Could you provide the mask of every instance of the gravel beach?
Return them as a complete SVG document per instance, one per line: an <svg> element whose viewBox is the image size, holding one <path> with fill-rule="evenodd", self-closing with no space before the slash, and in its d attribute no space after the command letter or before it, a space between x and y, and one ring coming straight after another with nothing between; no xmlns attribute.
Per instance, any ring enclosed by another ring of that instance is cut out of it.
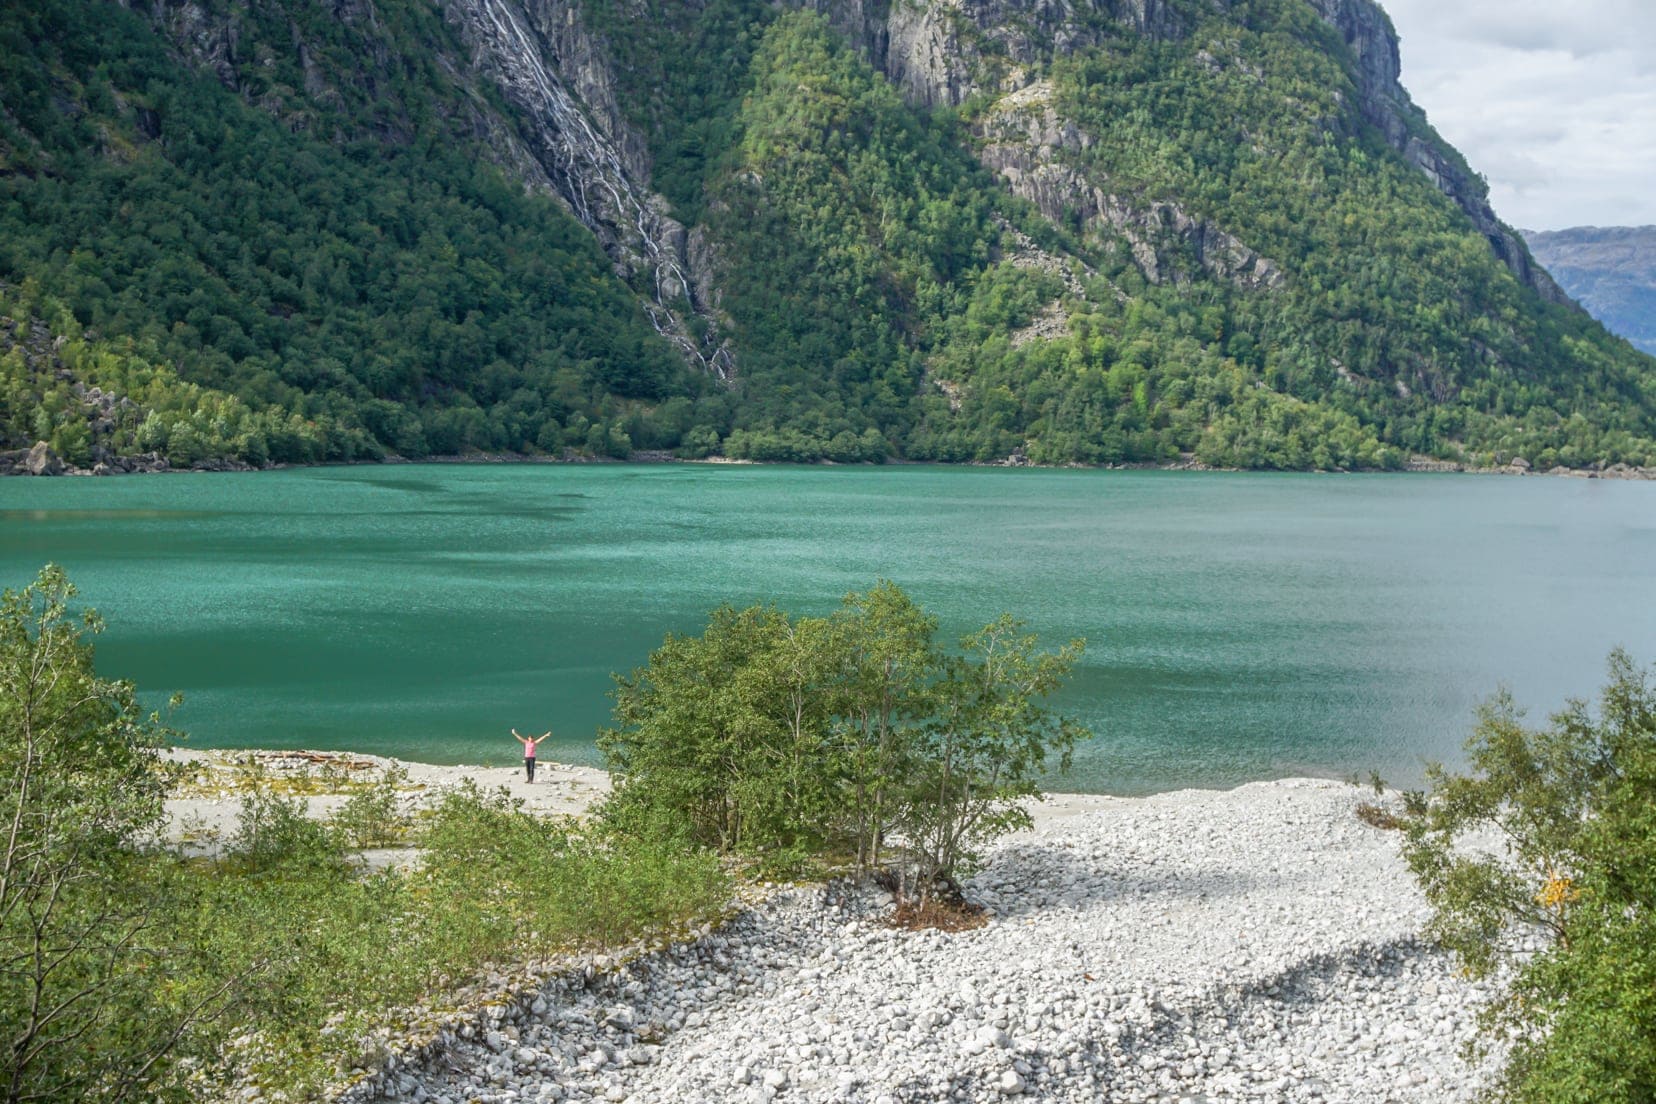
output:
<svg viewBox="0 0 1656 1104"><path fill-rule="evenodd" d="M1035 830L1001 841L967 893L991 912L986 927L952 934L891 928L889 901L876 891L816 886L781 890L719 928L622 963L602 958L454 1022L426 1045L398 1056L342 1096L347 1102L736 1101L1148 1101L1441 1102L1471 1099L1491 1070L1467 1064L1460 1051L1488 992L1460 978L1448 958L1418 941L1428 910L1398 856L1398 835L1364 824L1353 813L1365 792L1336 781L1285 780L1220 791L1185 791L1132 799L1056 794L1037 807Z"/></svg>

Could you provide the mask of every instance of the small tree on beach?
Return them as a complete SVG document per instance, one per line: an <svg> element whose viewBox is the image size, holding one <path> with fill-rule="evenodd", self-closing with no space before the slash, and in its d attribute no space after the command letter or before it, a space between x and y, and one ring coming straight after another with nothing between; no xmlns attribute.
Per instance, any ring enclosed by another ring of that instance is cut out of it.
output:
<svg viewBox="0 0 1656 1104"><path fill-rule="evenodd" d="M617 679L615 725L599 738L617 785L605 815L636 830L682 834L709 846L791 866L808 856L839 853L863 873L882 866L896 837L908 855L900 881L902 895L923 903L971 867L981 843L1029 822L1022 805L1053 758L1062 770L1084 729L1048 711L1044 700L1059 687L1084 646L1080 640L1049 654L1011 618L1002 618L962 641L960 653L947 653L935 643L936 622L892 583L882 583L864 594L851 594L830 618L796 618L772 608L716 609L701 637L670 636L645 667Z"/></svg>
<svg viewBox="0 0 1656 1104"><path fill-rule="evenodd" d="M912 859L902 894L924 906L936 888L954 889L956 880L976 865L981 844L1032 824L1026 801L1039 795L1038 783L1054 755L1060 771L1068 771L1074 744L1088 733L1071 720L1051 712L1044 703L1061 685L1085 646L1079 639L1057 652L1040 652L1037 638L1010 616L1003 616L962 641L962 652L942 660L942 677L933 689L934 712L909 760L899 829L909 842Z"/></svg>

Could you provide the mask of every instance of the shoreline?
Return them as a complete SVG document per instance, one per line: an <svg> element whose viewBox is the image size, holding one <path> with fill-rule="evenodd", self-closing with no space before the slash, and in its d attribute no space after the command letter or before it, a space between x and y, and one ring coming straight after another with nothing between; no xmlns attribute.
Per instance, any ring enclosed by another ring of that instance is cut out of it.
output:
<svg viewBox="0 0 1656 1104"><path fill-rule="evenodd" d="M270 464L260 467L221 458L199 461L188 467L175 467L152 454L135 457L116 457L117 464L101 462L93 468L71 468L51 454L56 467L32 472L20 459L8 468L0 463L0 477L63 478L276 471L374 466L437 465L472 466L500 465L511 466L613 465L630 466L689 465L821 468L933 467L1060 471L1150 471L1250 474L1307 474L1344 476L1446 474L1555 477L1643 482L1656 480L1656 468L1640 468L1621 463L1581 468L1558 466L1542 471L1519 458L1505 466L1483 467L1416 456L1397 469L1293 469L1212 467L1190 458L1165 463L1139 462L1112 464L1039 464L1016 458L958 463L944 461L895 459L848 464L827 460L805 463L748 460L713 456L697 459L679 458L668 452L634 454L627 458L490 453L432 456L414 459L399 456L308 464ZM10 450L20 458L32 450Z"/></svg>
<svg viewBox="0 0 1656 1104"><path fill-rule="evenodd" d="M1034 827L988 846L985 866L963 884L968 898L988 910L984 927L954 933L893 927L886 893L842 883L751 886L725 923L597 954L503 965L487 983L443 1009L408 1016L369 1039L366 1059L327 1098L342 1104L534 1104L559 1100L856 1102L1036 1099L1058 1101L1258 1100L1299 1104L1435 1104L1474 1100L1500 1059L1471 1066L1460 1054L1494 988L1464 980L1449 957L1421 938L1430 911L1398 853L1397 836L1355 815L1373 790L1328 779L1287 779L1220 790L1178 790L1141 798L1056 793L1033 805ZM414 785L499 784L552 812L579 813L608 787L604 772L544 761L531 787L518 767L440 766L345 753L168 750L168 759L225 770L260 762L269 779L330 764L336 777L400 765ZM181 800L226 804L231 797L205 790Z"/></svg>

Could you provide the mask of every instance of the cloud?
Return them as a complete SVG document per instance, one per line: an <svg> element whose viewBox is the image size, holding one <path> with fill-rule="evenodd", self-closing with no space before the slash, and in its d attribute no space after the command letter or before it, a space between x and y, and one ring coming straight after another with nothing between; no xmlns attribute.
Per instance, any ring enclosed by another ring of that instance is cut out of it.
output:
<svg viewBox="0 0 1656 1104"><path fill-rule="evenodd" d="M1496 211L1509 222L1540 230L1586 224L1633 225L1656 223L1656 45L1656 4L1648 0L1579 0L1566 6L1553 0L1383 0L1402 40L1403 82L1440 132L1489 180Z"/></svg>

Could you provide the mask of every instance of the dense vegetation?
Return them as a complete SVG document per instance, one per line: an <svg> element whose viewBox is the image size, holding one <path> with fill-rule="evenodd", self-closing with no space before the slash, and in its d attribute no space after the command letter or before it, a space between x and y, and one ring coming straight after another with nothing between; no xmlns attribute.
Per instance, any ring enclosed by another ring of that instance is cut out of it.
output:
<svg viewBox="0 0 1656 1104"><path fill-rule="evenodd" d="M1490 1026L1514 1045L1495 1096L1512 1104L1635 1104L1656 1099L1656 681L1619 650L1610 658L1610 674L1596 712L1576 701L1542 729L1528 728L1506 694L1485 705L1468 748L1471 771L1464 775L1434 771L1429 793L1415 796L1406 854L1437 912L1433 929L1477 975L1511 967L1515 980L1489 1016ZM1503 846L1494 851L1456 846L1492 830ZM1539 939L1543 949L1532 957L1521 950Z"/></svg>
<svg viewBox="0 0 1656 1104"><path fill-rule="evenodd" d="M462 118L449 117L464 99L427 53L450 39L437 13L421 5L390 5L378 41L359 41L323 4L252 5L261 37L239 71L242 96L177 61L142 17L112 5L53 0L0 11L0 277L51 299L46 323L94 329L108 344L101 352L172 367L183 379L312 427L306 436L264 435L256 425L228 442L235 456L256 463L507 449L611 448L610 430L624 435L630 415L671 396L687 408L698 384L655 333L586 230L547 198L531 196L469 150ZM289 37L289 15L308 40L333 45L341 67L355 66L380 48L406 64L360 74L374 96L308 96L292 50L269 49ZM172 449L173 419L163 418L145 444L188 457L197 442ZM634 421L643 445L677 445L678 429Z"/></svg>
<svg viewBox="0 0 1656 1104"><path fill-rule="evenodd" d="M78 344L70 374L107 391L137 372L151 383L131 426L103 427L74 390L23 356L0 356L0 446L48 439L82 462L99 446L262 463L507 449L623 456L640 447L768 460L993 460L1019 454L1044 463L1197 460L1238 467L1394 468L1414 453L1490 462L1656 464L1656 367L1577 312L1548 305L1512 277L1471 222L1364 119L1350 49L1302 0L1170 5L1189 33L1159 41L1094 12L1084 48L1024 66L1052 110L1090 137L1055 154L1076 179L1140 213L1164 203L1244 243L1278 267L1280 286L1255 289L1208 270L1178 233L1139 229L1136 242L1098 216L1045 218L1009 193L973 156L1010 109L985 92L956 109L916 109L819 15L746 0L582 1L581 13L613 60L618 97L649 146L653 186L685 224L704 227L718 257L718 305L735 339L738 375L729 389L688 370L654 330L589 233L549 198L526 194L483 150L515 116L486 78L466 70L455 30L428 4L379 0L374 20L344 19L320 0L203 4L209 27L234 19L239 46L206 65L170 5L45 2L0 10L0 269L10 317ZM970 42L984 71L1005 65L988 40ZM1420 119L1417 139L1445 149Z"/></svg>
<svg viewBox="0 0 1656 1104"><path fill-rule="evenodd" d="M138 709L132 686L97 677L88 636L100 627L94 615L77 622L68 606L75 593L60 571L49 567L34 585L0 599L0 815L9 829L0 856L0 1101L184 1101L208 1098L226 1077L306 1095L363 1059L364 1036L399 1024L478 977L488 963L552 956L571 947L616 944L721 910L728 897L726 878L714 859L665 843L608 837L530 815L502 795L461 788L418 807L395 775L343 786L352 794L327 823L306 819L296 778L272 779L253 773L236 783L244 800L238 827L196 859L156 843L165 798L185 781L157 756L172 734ZM418 868L370 873L354 859L361 847L411 841L424 849Z"/></svg>

